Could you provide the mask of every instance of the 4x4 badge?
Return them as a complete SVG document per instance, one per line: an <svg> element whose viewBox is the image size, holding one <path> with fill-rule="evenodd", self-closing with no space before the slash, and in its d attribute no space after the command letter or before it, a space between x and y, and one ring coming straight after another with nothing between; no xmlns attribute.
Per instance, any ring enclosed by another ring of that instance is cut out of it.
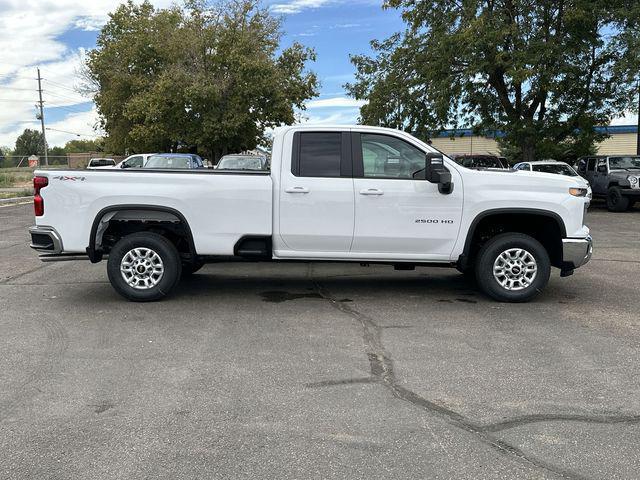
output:
<svg viewBox="0 0 640 480"><path fill-rule="evenodd" d="M77 180L81 181L85 181L85 178L87 177L81 176L54 176L53 179L55 179L65 181L77 181Z"/></svg>

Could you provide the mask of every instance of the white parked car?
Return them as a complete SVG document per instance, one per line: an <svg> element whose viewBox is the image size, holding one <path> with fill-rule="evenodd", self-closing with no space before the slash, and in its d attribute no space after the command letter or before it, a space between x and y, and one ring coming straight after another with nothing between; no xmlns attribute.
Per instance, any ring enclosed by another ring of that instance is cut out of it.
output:
<svg viewBox="0 0 640 480"><path fill-rule="evenodd" d="M588 207L592 198L592 190L587 180L584 180L573 167L564 162L553 160L540 160L542 161L520 162L513 166L514 170L523 171L529 171L554 174L560 175L564 175L575 178L579 181L583 179L582 183L587 190L587 194L586 198Z"/></svg>
<svg viewBox="0 0 640 480"><path fill-rule="evenodd" d="M91 158L88 163L86 169L108 169L113 168L116 164L115 160L111 158Z"/></svg>
<svg viewBox="0 0 640 480"><path fill-rule="evenodd" d="M142 168L150 156L155 155L154 153L145 153L143 154L134 154L129 156L117 164L114 168Z"/></svg>
<svg viewBox="0 0 640 480"><path fill-rule="evenodd" d="M93 172L35 170L34 183L35 226L30 228L31 246L52 260L77 256L99 262L108 254L107 274L116 292L133 301L159 300L173 290L183 273L193 272L205 263L233 257L250 261L321 261L388 264L402 270L423 266L446 266L473 273L481 290L499 301L524 302L534 297L547 285L552 265L565 277L591 259L592 241L584 221L586 187L577 177L508 170L473 170L457 164L427 144L405 132L380 127L299 125L279 129L274 138L271 171L257 170L234 171L204 168L173 170L150 168Z"/></svg>

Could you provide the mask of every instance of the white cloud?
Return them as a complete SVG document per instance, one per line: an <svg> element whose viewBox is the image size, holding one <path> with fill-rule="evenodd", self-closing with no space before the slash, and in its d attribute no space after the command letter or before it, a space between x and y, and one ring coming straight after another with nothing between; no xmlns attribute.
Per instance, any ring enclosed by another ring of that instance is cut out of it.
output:
<svg viewBox="0 0 640 480"><path fill-rule="evenodd" d="M50 145L62 145L68 141L74 139L93 139L103 132L94 130L98 117L95 107L89 111L70 114L63 120L49 124L46 131L47 141Z"/></svg>
<svg viewBox="0 0 640 480"><path fill-rule="evenodd" d="M77 73L82 61L84 49L72 50L59 39L67 30L78 29L96 31L107 20L108 14L123 2L116 0L0 0L0 53L0 128L0 145L13 146L16 138L24 128L39 127L39 122L35 120L35 103L37 99L36 67L40 66L44 80L43 85L45 105L61 107L66 114L64 120L55 124L68 122L82 129L79 133L92 133L84 124L75 125L79 117L87 116L85 123L93 124L97 118L94 110L87 112L86 100L73 90L80 82ZM64 144L67 139L78 138L72 135L52 134L47 133L50 146ZM173 0L152 0L156 7L170 6ZM60 129L74 131L72 127Z"/></svg>
<svg viewBox="0 0 640 480"><path fill-rule="evenodd" d="M300 123L307 123L319 125L351 125L357 123L358 114L358 110L348 110L336 112L329 115L311 115L302 119Z"/></svg>
<svg viewBox="0 0 640 480"><path fill-rule="evenodd" d="M632 114L631 112L627 112L623 117L616 118L611 121L611 125L638 125L638 115Z"/></svg>
<svg viewBox="0 0 640 480"><path fill-rule="evenodd" d="M332 29L343 29L356 28L361 26L361 24L357 23L344 23L342 24L337 24L330 27Z"/></svg>
<svg viewBox="0 0 640 480"><path fill-rule="evenodd" d="M340 97L333 97L335 98L330 98L314 100L307 102L306 105L307 109L328 108L358 108L366 104L366 101L353 99L354 98Z"/></svg>
<svg viewBox="0 0 640 480"><path fill-rule="evenodd" d="M271 5L271 10L276 13L283 14L296 14L308 9L316 9L326 5L327 4L332 3L333 0L291 0L285 3L279 3Z"/></svg>

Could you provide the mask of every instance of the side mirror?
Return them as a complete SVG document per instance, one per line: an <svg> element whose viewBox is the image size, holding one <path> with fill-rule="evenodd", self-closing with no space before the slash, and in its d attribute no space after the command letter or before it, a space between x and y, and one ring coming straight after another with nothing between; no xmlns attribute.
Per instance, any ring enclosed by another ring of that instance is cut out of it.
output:
<svg viewBox="0 0 640 480"><path fill-rule="evenodd" d="M453 186L451 174L444 165L443 157L441 154L429 152L425 156L425 162L424 179L432 183L437 183L439 192L442 194L450 194L453 190Z"/></svg>

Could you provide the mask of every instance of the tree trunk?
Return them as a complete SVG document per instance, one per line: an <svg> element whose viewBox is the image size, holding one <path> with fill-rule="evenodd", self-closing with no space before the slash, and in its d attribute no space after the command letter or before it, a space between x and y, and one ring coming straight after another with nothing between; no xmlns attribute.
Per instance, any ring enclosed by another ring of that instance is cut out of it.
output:
<svg viewBox="0 0 640 480"><path fill-rule="evenodd" d="M535 143L530 138L525 138L521 143L522 157L522 161L530 162L535 160Z"/></svg>

